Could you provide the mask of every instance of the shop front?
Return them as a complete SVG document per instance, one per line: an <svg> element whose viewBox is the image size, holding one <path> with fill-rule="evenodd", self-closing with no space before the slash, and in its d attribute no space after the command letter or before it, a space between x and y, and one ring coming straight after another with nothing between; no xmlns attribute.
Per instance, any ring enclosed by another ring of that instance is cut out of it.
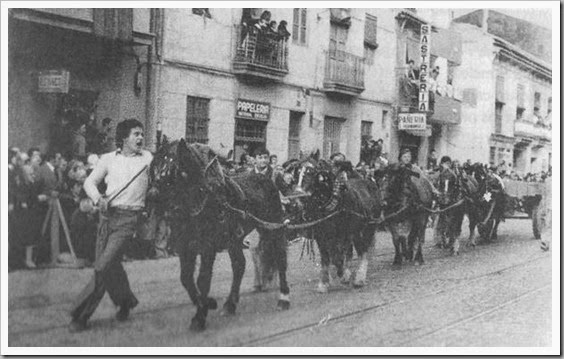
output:
<svg viewBox="0 0 564 359"><path fill-rule="evenodd" d="M267 147L267 126L270 119L271 105L270 103L261 102L243 99L238 99L236 103L235 124L234 149L234 157L236 161L239 161L242 155L246 153L252 156L257 148L263 147Z"/></svg>
<svg viewBox="0 0 564 359"><path fill-rule="evenodd" d="M32 147L39 147L42 152L51 151L64 152L71 142L72 133L78 123L100 126L102 119L108 117L113 119L112 126L125 118L134 117L145 123L145 81L146 75L138 65L146 51L146 46L134 47L134 42L118 42L95 34L92 29L94 23L82 19L78 31L55 25L75 21L62 17L47 16L40 11L31 12L38 21L30 21L18 11L9 18L9 119L9 145L26 150ZM58 23L46 25L44 19L57 19Z"/></svg>

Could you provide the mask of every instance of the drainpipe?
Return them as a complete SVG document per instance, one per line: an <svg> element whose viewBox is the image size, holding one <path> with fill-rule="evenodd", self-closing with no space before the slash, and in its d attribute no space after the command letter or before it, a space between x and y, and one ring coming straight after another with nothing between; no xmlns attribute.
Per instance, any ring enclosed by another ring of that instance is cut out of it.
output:
<svg viewBox="0 0 564 359"><path fill-rule="evenodd" d="M147 62L146 100L146 121L145 125L146 139L146 145L149 150L156 151L157 137L161 135L162 125L158 110L158 97L160 85L160 49L161 40L164 13L162 8L151 9L151 18L150 31L156 35L155 39L152 45L148 47Z"/></svg>

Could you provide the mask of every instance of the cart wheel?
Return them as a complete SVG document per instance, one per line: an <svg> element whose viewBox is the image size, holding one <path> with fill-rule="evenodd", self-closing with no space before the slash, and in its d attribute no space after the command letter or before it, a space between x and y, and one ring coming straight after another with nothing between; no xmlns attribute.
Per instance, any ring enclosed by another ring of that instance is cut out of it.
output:
<svg viewBox="0 0 564 359"><path fill-rule="evenodd" d="M540 224L541 219L540 218L540 214L539 207L537 204L532 210L531 216L532 218L532 224L533 232L535 239L539 240L541 239Z"/></svg>

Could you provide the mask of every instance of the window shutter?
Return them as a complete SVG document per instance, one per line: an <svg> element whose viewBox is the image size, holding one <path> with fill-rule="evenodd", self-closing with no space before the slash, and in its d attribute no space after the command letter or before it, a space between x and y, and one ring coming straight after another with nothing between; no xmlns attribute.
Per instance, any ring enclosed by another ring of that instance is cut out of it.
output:
<svg viewBox="0 0 564 359"><path fill-rule="evenodd" d="M377 19L376 17L369 14L366 14L365 26L364 41L365 45L372 48L377 48L378 44L377 43Z"/></svg>
<svg viewBox="0 0 564 359"><path fill-rule="evenodd" d="M520 84L519 83L517 90L517 107L522 108L524 108L524 86Z"/></svg>
<svg viewBox="0 0 564 359"><path fill-rule="evenodd" d="M497 76L496 79L496 101L504 103L504 77L502 76Z"/></svg>

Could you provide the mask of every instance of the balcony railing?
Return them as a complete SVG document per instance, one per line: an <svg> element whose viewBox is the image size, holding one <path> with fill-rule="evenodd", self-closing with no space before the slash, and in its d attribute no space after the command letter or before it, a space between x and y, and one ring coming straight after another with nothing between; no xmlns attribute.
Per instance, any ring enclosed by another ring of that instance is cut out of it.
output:
<svg viewBox="0 0 564 359"><path fill-rule="evenodd" d="M241 26L236 26L237 38L237 44L236 51L233 62L233 69L236 74L248 75L276 80L280 79L288 73L288 51L287 40L281 38L275 34L260 32L253 28L248 29Z"/></svg>
<svg viewBox="0 0 564 359"><path fill-rule="evenodd" d="M539 138L540 139L551 140L552 136L551 129L547 126L539 124L536 124L530 121L524 120L515 120L515 136L522 136Z"/></svg>
<svg viewBox="0 0 564 359"><path fill-rule="evenodd" d="M328 51L326 54L326 63L324 83L324 88L326 92L332 92L346 95L355 96L364 91L364 58L342 51Z"/></svg>

